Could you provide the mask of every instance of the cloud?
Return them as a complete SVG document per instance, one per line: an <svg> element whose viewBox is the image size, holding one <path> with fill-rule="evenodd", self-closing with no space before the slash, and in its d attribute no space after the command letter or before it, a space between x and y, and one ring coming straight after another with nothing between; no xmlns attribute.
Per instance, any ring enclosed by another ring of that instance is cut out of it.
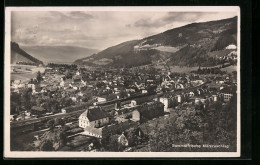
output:
<svg viewBox="0 0 260 165"><path fill-rule="evenodd" d="M126 24L125 27L129 28L133 25L130 24Z"/></svg>
<svg viewBox="0 0 260 165"><path fill-rule="evenodd" d="M230 17L236 13L231 13L207 12L169 12L160 18L154 19L148 18L144 18L137 20L134 24L134 26L138 27L149 28L153 28L166 27L170 25L182 25L191 23L196 22L202 22L206 21L222 19L228 16L225 15L230 15Z"/></svg>
<svg viewBox="0 0 260 165"><path fill-rule="evenodd" d="M91 48L103 49L129 40L140 39L174 28L195 22L202 22L233 17L234 13L224 13L186 12L131 12L123 11L120 12L114 11L49 11L17 11L12 12L11 23L11 39L22 45L62 45L79 46Z"/></svg>
<svg viewBox="0 0 260 165"><path fill-rule="evenodd" d="M47 21L53 20L62 22L63 21L68 21L72 22L77 21L93 19L94 17L93 15L89 14L79 11L63 12L55 11L51 11L49 12L50 16L47 16L42 19L45 19Z"/></svg>
<svg viewBox="0 0 260 165"><path fill-rule="evenodd" d="M199 14L195 13L194 14L180 13L175 13L171 12L173 13L168 13L163 16L159 18L142 18L136 21L134 24L135 27L148 28L157 28L167 26L169 24L175 23L178 22L188 22L198 20L195 18L199 18Z"/></svg>
<svg viewBox="0 0 260 165"><path fill-rule="evenodd" d="M135 22L134 25L134 26L139 27L158 27L159 25L156 21L152 21L149 17L148 19L141 19Z"/></svg>
<svg viewBox="0 0 260 165"><path fill-rule="evenodd" d="M169 12L163 19L164 22L166 23L170 23L174 21L177 22L186 22L195 21L199 20L201 16L206 15L207 15L206 13L198 12L177 12L179 13L175 12Z"/></svg>
<svg viewBox="0 0 260 165"><path fill-rule="evenodd" d="M71 13L70 11L70 16L71 14L72 18L81 19L90 19L94 18L94 16L80 11L72 11Z"/></svg>

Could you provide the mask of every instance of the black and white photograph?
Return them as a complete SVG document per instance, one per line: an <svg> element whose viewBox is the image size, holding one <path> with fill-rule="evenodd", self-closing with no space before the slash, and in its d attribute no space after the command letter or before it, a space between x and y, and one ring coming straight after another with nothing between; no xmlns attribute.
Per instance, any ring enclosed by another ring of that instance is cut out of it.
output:
<svg viewBox="0 0 260 165"><path fill-rule="evenodd" d="M240 8L235 6L187 6L147 7L7 7L5 11L5 59L4 128L4 157L11 158L51 158L134 157L240 157L240 117Z"/></svg>

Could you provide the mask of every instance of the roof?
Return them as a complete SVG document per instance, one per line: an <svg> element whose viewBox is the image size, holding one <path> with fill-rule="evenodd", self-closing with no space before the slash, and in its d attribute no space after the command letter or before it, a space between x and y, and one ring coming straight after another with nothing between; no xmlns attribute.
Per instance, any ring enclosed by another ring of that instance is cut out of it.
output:
<svg viewBox="0 0 260 165"><path fill-rule="evenodd" d="M220 90L222 94L223 93L235 93L236 89L233 87L226 87Z"/></svg>
<svg viewBox="0 0 260 165"><path fill-rule="evenodd" d="M221 77L216 77L215 80L218 81L223 81L225 80Z"/></svg>
<svg viewBox="0 0 260 165"><path fill-rule="evenodd" d="M130 107L128 108L123 108L117 111L118 113L118 115L126 114L127 113L131 112L131 111L136 109L136 107Z"/></svg>
<svg viewBox="0 0 260 165"><path fill-rule="evenodd" d="M82 112L81 116L85 116L87 117L89 121L93 121L105 118L107 117L104 112L99 108L101 107L93 107L95 108L90 108L83 113Z"/></svg>

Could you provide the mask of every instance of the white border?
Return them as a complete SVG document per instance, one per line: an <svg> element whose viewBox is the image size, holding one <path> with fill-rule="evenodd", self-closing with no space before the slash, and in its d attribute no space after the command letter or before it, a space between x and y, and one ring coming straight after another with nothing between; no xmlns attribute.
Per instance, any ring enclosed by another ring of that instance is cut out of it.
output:
<svg viewBox="0 0 260 165"><path fill-rule="evenodd" d="M240 39L240 8L237 6L181 6L175 7L167 6L153 7L155 6L148 7L144 7L138 6L140 7L5 7L5 50L4 71L5 79L4 86L5 84L4 93L4 157L7 158L108 158L112 157L139 158L155 158L198 157L239 157L241 150L241 123L240 96ZM9 122L10 114L10 94L10 53L11 11L130 11L161 12L171 11L175 12L237 12L238 21L237 32L237 46L238 60L237 71L238 75L237 80L237 145L237 152L95 152L97 153L91 152L28 152L26 151L22 152L10 151L10 120Z"/></svg>

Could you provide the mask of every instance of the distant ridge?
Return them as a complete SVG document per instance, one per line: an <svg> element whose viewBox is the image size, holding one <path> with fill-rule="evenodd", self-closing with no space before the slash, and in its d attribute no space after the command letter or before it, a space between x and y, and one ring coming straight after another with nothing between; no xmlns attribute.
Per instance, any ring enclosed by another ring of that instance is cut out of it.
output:
<svg viewBox="0 0 260 165"><path fill-rule="evenodd" d="M31 63L39 65L39 64L43 64L43 62L32 56L19 47L19 44L15 42L11 42L11 64L15 64L20 62Z"/></svg>
<svg viewBox="0 0 260 165"><path fill-rule="evenodd" d="M218 56L225 56L230 52L224 49L230 45L237 45L237 17L213 21L196 23L192 23L184 26L168 30L164 32L144 38L140 40L127 41L117 45L108 48L100 52L89 57L82 58L75 61L74 63L80 65L118 67L132 67L150 64L161 65L166 63L172 66L186 66L190 67L197 66L214 66L223 63Z"/></svg>
<svg viewBox="0 0 260 165"><path fill-rule="evenodd" d="M94 53L96 53L100 50L88 48L77 46L71 46L63 45L59 46L51 45L46 46L40 45L35 45L33 46L21 46L21 48L30 54L31 54L35 55L33 56L42 61L43 61L44 64L50 63L69 64L73 63L75 60L80 58L87 57L93 54Z"/></svg>

